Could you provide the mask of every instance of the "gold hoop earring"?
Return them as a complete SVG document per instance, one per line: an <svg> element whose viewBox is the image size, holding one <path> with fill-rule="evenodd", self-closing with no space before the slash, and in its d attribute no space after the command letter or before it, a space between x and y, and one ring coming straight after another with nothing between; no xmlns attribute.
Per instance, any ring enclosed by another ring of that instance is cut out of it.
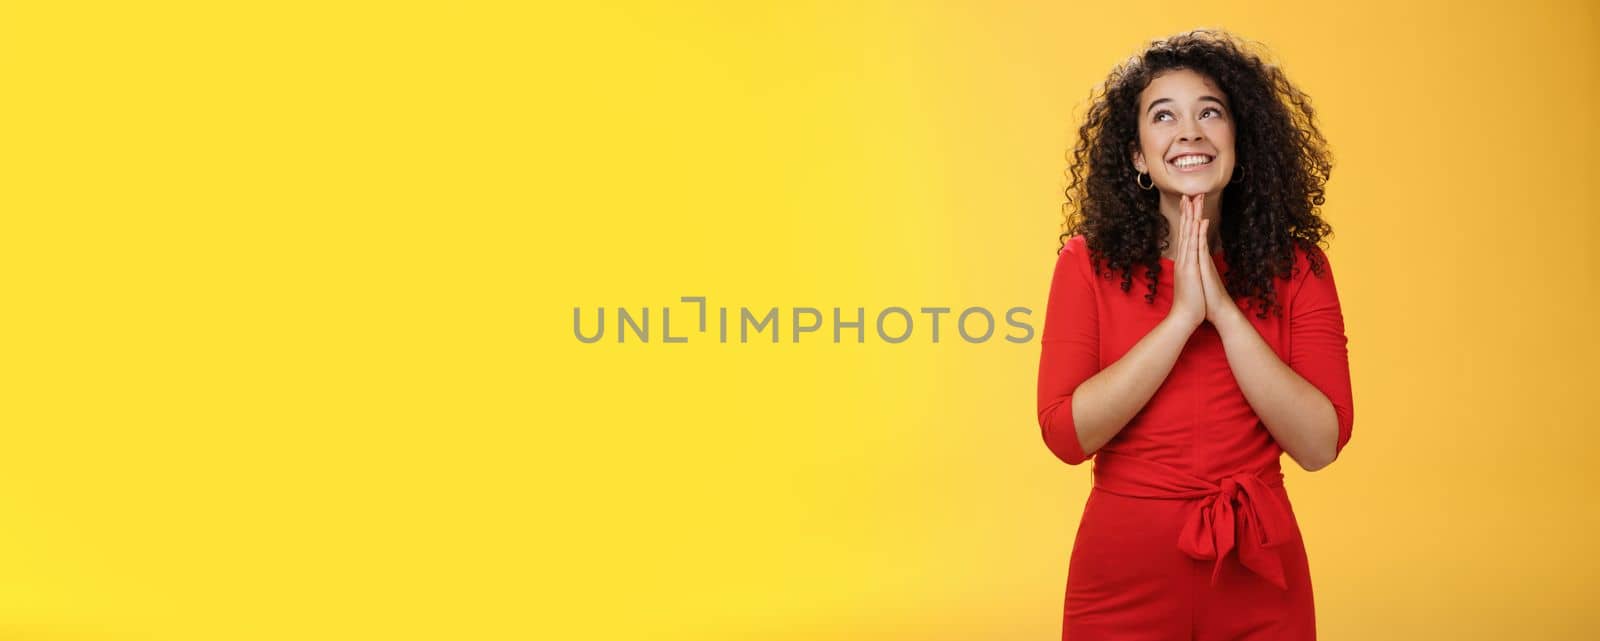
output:
<svg viewBox="0 0 1600 641"><path fill-rule="evenodd" d="M1230 177L1229 185L1239 180L1241 180L1245 177L1244 166L1240 164L1235 166L1234 176Z"/></svg>
<svg viewBox="0 0 1600 641"><path fill-rule="evenodd" d="M1150 186L1145 186L1140 179L1141 178L1149 175L1143 172L1138 172L1136 176L1136 182L1142 189L1147 190L1153 189L1153 179L1152 177Z"/></svg>

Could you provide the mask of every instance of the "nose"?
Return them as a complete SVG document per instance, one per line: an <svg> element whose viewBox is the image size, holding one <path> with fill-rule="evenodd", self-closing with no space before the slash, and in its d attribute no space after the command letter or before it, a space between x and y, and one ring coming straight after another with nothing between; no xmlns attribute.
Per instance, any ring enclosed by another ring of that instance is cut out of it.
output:
<svg viewBox="0 0 1600 641"><path fill-rule="evenodd" d="M1187 121L1179 135L1179 139L1183 141L1196 141L1202 138L1199 124L1193 121Z"/></svg>

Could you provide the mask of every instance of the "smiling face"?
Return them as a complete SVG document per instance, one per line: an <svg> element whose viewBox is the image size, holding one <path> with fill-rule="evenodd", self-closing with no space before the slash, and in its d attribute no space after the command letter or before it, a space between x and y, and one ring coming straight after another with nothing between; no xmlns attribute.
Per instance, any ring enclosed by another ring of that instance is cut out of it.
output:
<svg viewBox="0 0 1600 641"><path fill-rule="evenodd" d="M1167 196L1209 194L1207 201L1216 201L1232 176L1234 165L1234 120L1227 96L1207 77L1188 69L1178 69L1165 72L1153 79L1141 94L1139 102L1139 142L1132 159L1137 170L1150 174L1148 181Z"/></svg>

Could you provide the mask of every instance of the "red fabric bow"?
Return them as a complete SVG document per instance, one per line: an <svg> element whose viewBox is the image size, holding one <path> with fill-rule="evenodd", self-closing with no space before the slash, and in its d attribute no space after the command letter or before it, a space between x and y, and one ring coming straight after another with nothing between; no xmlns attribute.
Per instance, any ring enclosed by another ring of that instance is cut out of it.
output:
<svg viewBox="0 0 1600 641"><path fill-rule="evenodd" d="M1095 487L1112 493L1137 498L1168 499L1199 499L1186 521L1177 543L1178 548L1194 559L1215 560L1211 584L1217 584L1223 562L1230 551L1237 549L1240 563L1281 589L1287 589L1281 558L1275 548L1290 539L1295 527L1291 514L1272 488L1282 486L1282 472L1276 469L1253 473L1240 473L1225 477L1213 483L1161 463L1105 452L1095 458Z"/></svg>

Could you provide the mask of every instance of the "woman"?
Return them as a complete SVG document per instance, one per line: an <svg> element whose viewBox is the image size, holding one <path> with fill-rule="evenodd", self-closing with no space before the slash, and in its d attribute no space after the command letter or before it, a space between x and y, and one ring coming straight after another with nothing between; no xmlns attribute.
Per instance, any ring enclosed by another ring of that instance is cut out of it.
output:
<svg viewBox="0 0 1600 641"><path fill-rule="evenodd" d="M1066 203L1077 210L1068 220L1049 292L1038 381L1038 416L1045 443L1056 456L1072 466L1093 458L1093 480L1070 559L1064 607L1063 639L1314 639L1315 631L1312 590L1303 543L1283 482L1279 455L1285 453L1306 471L1333 463L1350 438L1353 412L1343 320L1329 261L1317 244L1333 231L1318 215L1331 163L1308 100L1284 75L1223 32L1200 30L1161 40L1114 71L1087 113L1073 157Z"/></svg>

